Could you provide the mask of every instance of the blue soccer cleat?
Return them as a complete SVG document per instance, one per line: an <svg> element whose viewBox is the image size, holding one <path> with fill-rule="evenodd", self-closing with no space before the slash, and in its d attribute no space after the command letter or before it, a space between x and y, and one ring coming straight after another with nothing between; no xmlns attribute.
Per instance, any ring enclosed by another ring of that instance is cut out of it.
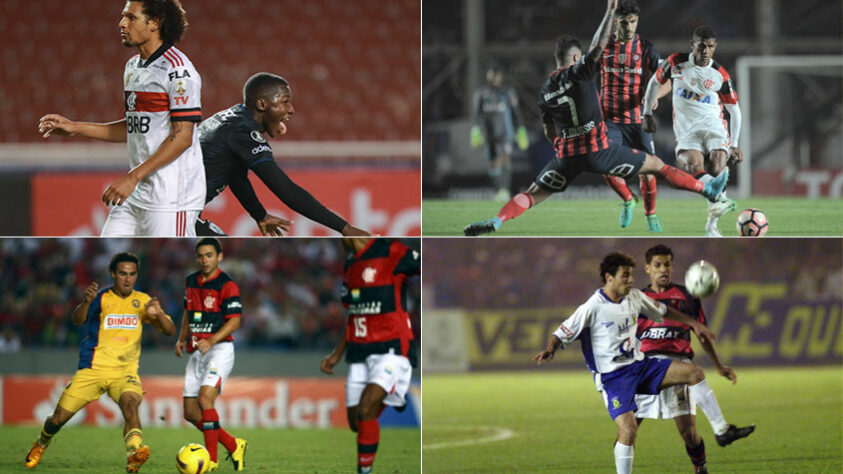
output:
<svg viewBox="0 0 843 474"><path fill-rule="evenodd" d="M633 200L625 201L620 204L621 208L619 219L621 228L626 228L631 224L633 217L633 212L637 202L637 198L633 194Z"/></svg>
<svg viewBox="0 0 843 474"><path fill-rule="evenodd" d="M729 169L726 167L720 175L706 183L701 194L712 202L716 202L727 184L729 175Z"/></svg>
<svg viewBox="0 0 843 474"><path fill-rule="evenodd" d="M499 229L502 224L502 220L497 216L490 219L486 219L469 225L464 228L464 236L476 236L478 235L492 233Z"/></svg>
<svg viewBox="0 0 843 474"><path fill-rule="evenodd" d="M659 217L655 214L646 216L646 218L649 231L658 233L662 232L662 228Z"/></svg>

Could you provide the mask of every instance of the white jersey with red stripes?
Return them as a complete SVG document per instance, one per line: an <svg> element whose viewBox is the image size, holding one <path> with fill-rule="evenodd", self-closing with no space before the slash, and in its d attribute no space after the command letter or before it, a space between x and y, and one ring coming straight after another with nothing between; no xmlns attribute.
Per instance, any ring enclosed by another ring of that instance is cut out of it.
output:
<svg viewBox="0 0 843 474"><path fill-rule="evenodd" d="M171 132L172 122L185 121L197 123L201 122L201 77L185 54L173 46L165 43L145 61L137 55L128 60L124 73L124 92L127 127L128 156L132 170L140 165L156 152ZM194 131L192 145L174 161L158 169L139 182L126 202L141 209L156 211L200 211L204 205L206 185L199 134Z"/></svg>

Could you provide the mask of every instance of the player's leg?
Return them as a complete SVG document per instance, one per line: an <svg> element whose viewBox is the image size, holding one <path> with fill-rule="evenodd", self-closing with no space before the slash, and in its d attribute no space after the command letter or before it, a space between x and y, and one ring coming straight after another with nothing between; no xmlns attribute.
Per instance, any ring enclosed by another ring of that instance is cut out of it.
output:
<svg viewBox="0 0 843 474"><path fill-rule="evenodd" d="M143 445L141 424L138 412L138 409L142 401L142 397L139 393L131 391L124 391L117 401L124 418L124 428L123 432L127 455L127 472L138 472L142 465L149 459L151 452L148 446Z"/></svg>
<svg viewBox="0 0 843 474"><path fill-rule="evenodd" d="M622 201L619 219L621 228L625 228L629 226L633 217L633 212L638 198L632 193L623 177L609 175L603 173L603 178L609 187L615 191ZM625 142L621 126L611 121L606 121L607 136L610 142L618 144L625 144Z"/></svg>
<svg viewBox="0 0 843 474"><path fill-rule="evenodd" d="M379 442L380 429L378 418L384 407L383 402L388 393L379 385L374 383L369 383L363 390L357 412L358 420L357 442L358 462L358 473L370 473L376 455Z"/></svg>
<svg viewBox="0 0 843 474"><path fill-rule="evenodd" d="M662 227L659 218L656 214L656 209L657 188L655 175L639 175L639 185L644 206L645 214L649 232L662 232ZM629 139L629 143L632 148L643 150L652 155L655 155L653 136L643 130L640 124L626 126L626 132L630 135Z"/></svg>
<svg viewBox="0 0 843 474"><path fill-rule="evenodd" d="M25 460L25 466L32 469L38 465L46 449L49 445L52 439L66 422L70 420L76 411L70 411L63 408L59 403L53 413L44 422L40 435L29 451Z"/></svg>
<svg viewBox="0 0 843 474"><path fill-rule="evenodd" d="M695 415L690 414L681 415L674 417L674 420L680 435L684 442L686 451L695 469L695 473L707 472L705 447L703 439L697 432L695 422ZM684 386L675 386L679 388Z"/></svg>
<svg viewBox="0 0 843 474"><path fill-rule="evenodd" d="M647 154L644 164L637 174L656 174L670 184L673 188L688 190L702 195L707 198L716 198L722 191L725 186L728 179L727 173L707 183L702 183L689 174L680 169L666 164L659 158L653 155Z"/></svg>
<svg viewBox="0 0 843 474"><path fill-rule="evenodd" d="M157 211L141 210L137 212L141 215L139 223L138 236L155 237L196 237L196 221L201 211Z"/></svg>
<svg viewBox="0 0 843 474"><path fill-rule="evenodd" d="M133 207L128 202L122 205L110 207L108 216L103 226L101 233L101 237L133 237L139 235L139 216L135 214L138 209Z"/></svg>
<svg viewBox="0 0 843 474"><path fill-rule="evenodd" d="M632 469L634 454L634 444L637 433L638 424L633 411L628 411L614 418L618 429L618 433L616 442L614 446L614 454L617 473L622 474L631 473Z"/></svg>
<svg viewBox="0 0 843 474"><path fill-rule="evenodd" d="M346 397L347 417L350 430L356 433L358 432L359 406L362 394L367 384L368 376L368 369L365 363L350 363L348 374L345 386L346 392Z"/></svg>
<svg viewBox="0 0 843 474"><path fill-rule="evenodd" d="M716 201L708 203L708 213L706 225L706 235L715 236L721 236L717 226L719 218L723 215L736 209L736 205L735 201L728 198L724 189ZM722 147L718 149L714 149L709 153L708 166L708 174L715 176L720 175L723 171L728 169L727 165L728 161L728 151ZM720 142L718 140L714 140L712 144Z"/></svg>
<svg viewBox="0 0 843 474"><path fill-rule="evenodd" d="M232 436L219 424L219 415L215 407L215 401L221 392L224 384L233 368L234 360L234 348L232 343L217 343L206 354L200 355L199 364L201 375L201 383L197 399L202 412L201 423L205 443L213 463L218 463L218 454L217 443L222 444L227 451L236 471L244 471L247 444L246 440Z"/></svg>

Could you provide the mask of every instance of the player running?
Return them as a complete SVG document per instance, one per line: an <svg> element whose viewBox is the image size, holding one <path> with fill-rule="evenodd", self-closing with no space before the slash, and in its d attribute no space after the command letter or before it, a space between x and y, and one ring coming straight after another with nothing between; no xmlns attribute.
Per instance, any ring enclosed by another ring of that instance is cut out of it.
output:
<svg viewBox="0 0 843 474"><path fill-rule="evenodd" d="M503 70L493 66L488 69L486 74L487 84L474 92L474 109L470 141L473 148L484 145L484 153L489 162L489 175L497 188L496 201L509 201L512 174L511 159L513 141L517 143L520 150L527 150L529 142L515 89L503 85Z"/></svg>
<svg viewBox="0 0 843 474"><path fill-rule="evenodd" d="M126 118L108 123L73 122L60 115L48 114L40 118L39 131L45 138L54 135L77 135L112 142L127 142L130 172L109 185L103 193L102 201L111 208L102 230L101 236L194 236L194 223L204 205L205 183L201 151L194 127L201 119L201 78L187 56L173 45L181 39L187 25L186 14L178 0L131 0L126 2L119 25L124 46L137 48L139 53L127 61L123 76Z"/></svg>
<svg viewBox="0 0 843 474"><path fill-rule="evenodd" d="M346 236L366 236L370 234L351 225L325 207L309 193L291 180L275 161L264 134L272 138L286 133L285 122L290 120L294 113L291 88L284 78L270 73L258 73L249 78L244 86L243 94L244 102L222 111L202 122L198 130L203 156L207 189L205 197L205 204L211 201L228 186L244 208L257 223L262 235L282 235L284 231L288 231L293 222L268 214L258 199L248 179L248 171L252 170L282 202L298 213ZM209 236L226 235L221 229L209 220L198 219L196 223L196 235Z"/></svg>
<svg viewBox="0 0 843 474"><path fill-rule="evenodd" d="M703 371L696 364L657 358L645 358L637 332L639 313L659 323L665 317L686 324L695 332L700 340L715 340L715 335L700 322L664 303L651 299L638 289L632 288L635 259L625 254L618 252L606 255L599 266L603 287L596 292L554 331L545 349L533 359L539 364L552 360L557 349L566 347L577 338L581 339L583 353L588 367L594 374L595 382L602 391L604 401L611 417L617 425L618 434L614 449L615 462L618 474L632 472L633 448L638 427L634 413L637 409L635 398L636 393L655 394L668 387L687 383L690 396L703 410L718 437L718 443L724 446L751 433L754 427L739 429L725 421L716 398L706 381Z"/></svg>
<svg viewBox="0 0 843 474"><path fill-rule="evenodd" d="M124 251L111 258L109 272L114 285L101 291L95 281L86 289L81 302L72 312L72 321L76 326L86 323L85 336L80 346L78 370L64 389L53 414L46 419L39 436L26 457L25 466L30 469L38 466L45 451L56 434L77 412L106 393L118 404L125 420L123 433L127 456L127 472L136 473L151 455L150 447L143 445L141 425L138 408L142 401L143 393L138 371L143 323L153 325L162 333L169 336L175 334L175 326L170 317L165 313L157 299L134 289L138 276L139 257Z"/></svg>
<svg viewBox="0 0 843 474"><path fill-rule="evenodd" d="M717 45L715 32L709 26L700 26L694 32L690 42L692 53L673 53L663 63L648 84L644 104L644 131L655 133L656 127L652 114L659 86L672 79L673 97L673 126L676 143L677 161L702 182L707 183L728 174L729 159L741 162L744 156L738 146L741 118L737 95L725 68L712 59ZM722 236L717 227L719 216L736 209L736 202L727 198L725 191L714 197L708 196L708 215L705 230L705 236ZM730 116L728 127L722 113L724 107Z"/></svg>
<svg viewBox="0 0 843 474"><path fill-rule="evenodd" d="M358 474L371 472L379 441L380 433L378 418L385 406L392 406L401 411L406 407L405 397L411 381L412 368L417 366L417 354L409 315L403 305L406 281L409 276L420 274L420 254L395 240L364 238L345 238L343 243L350 253L346 260L343 282L342 301L349 315L345 333L332 353L321 361L321 371L333 375L333 368L345 353L349 368L346 390L347 417L351 430L357 433L358 459Z"/></svg>
<svg viewBox="0 0 843 474"><path fill-rule="evenodd" d="M614 16L614 34L600 57L600 99L603 115L606 120L607 135L610 140L638 150L643 150L650 154L655 154L652 135L641 129L641 107L647 80L658 68L660 56L653 44L636 33L640 10L636 0L620 0ZM637 199L630 190L624 178L606 174L602 177L612 189L621 197L620 226L626 229L631 223ZM641 195L644 201L645 215L650 232L661 232L662 228L655 210L657 191L655 175L639 175ZM659 91L659 98L669 93L670 85L668 84Z"/></svg>
<svg viewBox="0 0 843 474"><path fill-rule="evenodd" d="M497 216L466 226L463 234L471 236L494 232L506 221L517 217L530 208L540 203L555 192L562 192L583 171L626 177L636 174L658 174L672 186L702 194L713 199L720 194L728 179L728 173L706 183L698 181L680 169L665 164L657 156L608 141L595 82L599 66L597 61L608 43L612 19L617 6L617 0L608 0L605 15L585 56L577 39L566 35L557 38L555 56L559 69L553 72L541 88L539 100L546 138L554 143L556 154L526 191L515 196L502 207Z"/></svg>
<svg viewBox="0 0 843 474"><path fill-rule="evenodd" d="M696 406L690 397L687 385L676 385L662 390L656 395L638 394L635 398L637 422L639 426L645 418L658 419L673 418L684 443L696 473L707 473L705 447L703 440L696 430L695 422ZM673 250L661 244L649 248L645 254L645 270L650 279L650 285L641 291L651 298L691 316L701 324L706 325L706 317L700 300L690 294L684 286L673 283L671 279L673 268ZM641 341L641 351L648 357L670 359L690 363L694 356L690 338L690 327L682 323L669 320L658 322L648 319L640 319L638 323L638 336ZM719 374L736 383L737 378L734 370L720 362L711 339L700 340L702 346L715 365ZM716 436L717 442L723 447L735 439ZM747 436L754 431L754 425L736 429Z"/></svg>
<svg viewBox="0 0 843 474"><path fill-rule="evenodd" d="M244 471L247 444L246 440L232 436L220 426L215 403L233 367L234 361L234 347L232 334L240 327L242 306L238 285L218 267L223 255L220 242L213 238L203 238L198 241L195 248L197 261L200 270L186 277L185 310L180 332L175 348L175 356L182 357L184 351L191 354L186 366L183 396L184 418L203 432L205 445L210 455L210 470L218 469L218 442L225 447L236 471Z"/></svg>

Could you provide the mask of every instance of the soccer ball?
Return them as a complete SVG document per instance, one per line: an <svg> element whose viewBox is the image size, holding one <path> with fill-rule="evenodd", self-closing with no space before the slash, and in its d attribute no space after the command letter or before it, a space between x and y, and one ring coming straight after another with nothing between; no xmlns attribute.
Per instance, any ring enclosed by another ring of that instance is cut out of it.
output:
<svg viewBox="0 0 843 474"><path fill-rule="evenodd" d="M204 474L208 469L210 465L210 455L204 446L200 444L192 443L183 446L179 451L176 458L178 471L183 474Z"/></svg>
<svg viewBox="0 0 843 474"><path fill-rule="evenodd" d="M738 216L736 225L739 235L744 236L764 236L768 230L768 223L765 214L760 210L752 208L742 211Z"/></svg>
<svg viewBox="0 0 843 474"><path fill-rule="evenodd" d="M715 267L710 263L704 260L700 260L691 265L686 272L685 277L685 286L692 295L700 298L709 296L715 292L719 286L719 275Z"/></svg>

